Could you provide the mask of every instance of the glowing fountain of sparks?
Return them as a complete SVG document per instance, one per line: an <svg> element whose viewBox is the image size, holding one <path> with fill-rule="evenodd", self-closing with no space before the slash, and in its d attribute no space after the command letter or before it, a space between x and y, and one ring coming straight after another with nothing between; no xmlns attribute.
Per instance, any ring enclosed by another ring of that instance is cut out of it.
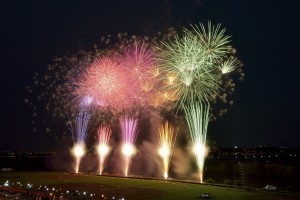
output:
<svg viewBox="0 0 300 200"><path fill-rule="evenodd" d="M124 172L125 176L127 176L131 158L134 154L136 150L134 145L136 138L138 130L137 129L138 124L136 119L131 118L126 115L124 117L120 119L121 128L122 134L123 145L122 146L122 153L124 156Z"/></svg>
<svg viewBox="0 0 300 200"><path fill-rule="evenodd" d="M105 159L110 150L108 144L111 134L111 130L108 125L104 125L98 128L98 145L99 163L99 171L100 175L101 175L103 171L103 167Z"/></svg>
<svg viewBox="0 0 300 200"><path fill-rule="evenodd" d="M76 163L75 168L75 172L78 173L79 171L80 162L85 153L85 145L82 143L76 143L73 148L72 150L73 152L74 157L75 155Z"/></svg>
<svg viewBox="0 0 300 200"><path fill-rule="evenodd" d="M84 111L83 111L78 114L78 115L75 122L75 128L71 125L72 136L73 138L74 146L72 149L72 153L76 159L75 172L78 173L79 171L80 162L85 153L85 143L87 136L87 132L88 124L90 120L91 116L88 112Z"/></svg>
<svg viewBox="0 0 300 200"><path fill-rule="evenodd" d="M168 174L170 162L170 158L171 158L174 146L177 133L177 131L175 131L172 125L167 122L165 124L161 126L158 130L159 142L160 143L159 154L162 157L164 169L164 178L166 179L168 178Z"/></svg>
<svg viewBox="0 0 300 200"><path fill-rule="evenodd" d="M185 107L184 109L186 116L186 118L191 136L193 145L194 152L196 157L197 164L199 172L200 181L202 184L203 180L203 170L206 152L206 138L207 130L209 119L209 106L205 106L197 102L195 102L190 105L190 107Z"/></svg>

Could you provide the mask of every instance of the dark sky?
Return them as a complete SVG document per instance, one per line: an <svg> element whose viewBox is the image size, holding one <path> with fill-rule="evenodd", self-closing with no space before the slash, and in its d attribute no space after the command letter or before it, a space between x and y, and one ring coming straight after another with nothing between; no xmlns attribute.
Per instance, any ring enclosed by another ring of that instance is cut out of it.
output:
<svg viewBox="0 0 300 200"><path fill-rule="evenodd" d="M210 19L214 24L220 23L227 28L227 34L232 35L232 42L238 51L237 55L244 62L245 80L238 85L236 94L234 98L235 104L225 116L210 124L208 137L216 142L217 146L231 146L235 145L250 146L262 145L273 146L299 146L300 137L299 130L300 97L299 93L300 79L299 50L300 22L299 5L298 1L289 1L254 0L250 1L226 0L197 0L186 1L147 0L126 1L122 0L100 1L25 1L2 0L0 4L1 86L1 108L0 150L21 150L54 149L58 142L51 134L33 133L31 123L31 111L24 101L26 95L25 86L32 84L32 77L35 72L44 72L53 57L68 52L75 52L81 49L91 49L93 45L98 42L101 35L127 32L139 35L153 33L171 26L180 27L189 23L206 22Z"/></svg>

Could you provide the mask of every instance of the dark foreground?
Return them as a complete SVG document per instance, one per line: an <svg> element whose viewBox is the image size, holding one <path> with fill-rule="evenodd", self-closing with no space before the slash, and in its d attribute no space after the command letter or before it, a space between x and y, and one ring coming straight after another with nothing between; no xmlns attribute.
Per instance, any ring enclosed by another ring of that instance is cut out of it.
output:
<svg viewBox="0 0 300 200"><path fill-rule="evenodd" d="M24 199L35 199L39 194L44 199L51 199L55 196L56 199L85 199L172 199L200 199L201 194L208 193L211 198L218 199L238 199L283 200L295 200L300 198L300 195L295 193L289 193L281 191L277 192L268 192L257 189L237 187L222 185L215 185L188 183L171 181L128 178L91 175L82 175L54 172L0 172L0 183L2 192L13 194L20 193ZM6 198L0 197L1 200Z"/></svg>

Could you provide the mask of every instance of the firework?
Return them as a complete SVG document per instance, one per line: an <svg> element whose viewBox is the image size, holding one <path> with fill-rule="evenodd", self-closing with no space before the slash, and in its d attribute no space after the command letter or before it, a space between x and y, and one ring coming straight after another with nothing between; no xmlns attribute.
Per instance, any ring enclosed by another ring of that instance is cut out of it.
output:
<svg viewBox="0 0 300 200"><path fill-rule="evenodd" d="M76 93L82 96L90 96L93 100L94 104L101 108L109 108L113 110L118 110L127 107L130 103L131 98L128 98L129 94L128 95L129 90L128 86L130 86L127 81L128 81L126 74L122 68L114 61L113 57L106 56L106 57L96 59L86 70L82 79L79 84L78 83L79 87Z"/></svg>
<svg viewBox="0 0 300 200"><path fill-rule="evenodd" d="M164 81L164 89L168 95L175 96L174 101L179 101L180 107L184 109L195 152L198 168L199 166L200 181L203 182L203 168L206 149L206 137L210 108L212 103L216 102L216 99L222 95L223 102L226 102L227 91L234 89L234 83L229 77L223 78L223 75L232 72L237 68L239 64L237 60L233 55L233 50L229 43L230 36L225 35L225 29L221 29L220 24L213 27L209 21L207 28L202 24L191 26L192 30L184 29L182 35L177 34L173 38L163 42L163 47L159 49L161 57L160 58L162 64L163 62L162 70Z"/></svg>
<svg viewBox="0 0 300 200"><path fill-rule="evenodd" d="M140 80L142 80L147 77L148 77L149 72L156 64L155 56L153 48L148 43L144 42L134 42L134 43L124 48L121 52L119 56L119 60L120 64L124 67L131 76L136 78Z"/></svg>
<svg viewBox="0 0 300 200"><path fill-rule="evenodd" d="M87 132L88 124L90 120L91 116L87 111L83 111L79 113L76 119L75 125L75 129L71 124L71 128L74 145L72 152L74 156L76 159L75 172L78 173L81 159L84 156L85 152L85 144L87 137Z"/></svg>
<svg viewBox="0 0 300 200"><path fill-rule="evenodd" d="M165 86L163 89L167 91L172 91L173 95L179 99L181 106L189 102L197 100L202 101L208 101L211 97L215 98L217 96L220 86L219 86L221 79L217 63L218 61L212 60L216 57L205 53L210 50L206 49L208 45L202 45L202 39L195 33L193 34L186 29L182 38L176 36L171 40L164 42L164 48L160 49L162 57L160 59L163 64L162 69L165 78Z"/></svg>
<svg viewBox="0 0 300 200"><path fill-rule="evenodd" d="M89 95L86 95L88 96L84 96L81 100L80 103L80 107L84 108L89 107L91 106L89 105L91 105L93 101L93 97Z"/></svg>
<svg viewBox="0 0 300 200"><path fill-rule="evenodd" d="M191 104L191 105L184 108L189 129L192 141L194 152L196 156L197 165L199 169L199 175L201 184L203 181L203 172L204 162L206 150L206 138L207 130L209 119L209 104L207 105L203 105L197 102L195 102Z"/></svg>
<svg viewBox="0 0 300 200"><path fill-rule="evenodd" d="M191 31L187 29L183 30L192 37L195 37L198 42L199 42L200 49L205 51L203 52L205 59L206 59L211 62L215 63L222 59L226 58L227 54L229 54L231 49L230 48L229 44L230 40L230 36L226 35L225 34L225 29L221 29L221 24L214 26L209 21L207 27L207 29L201 22L199 25L191 26L193 30Z"/></svg>
<svg viewBox="0 0 300 200"><path fill-rule="evenodd" d="M168 174L170 162L170 158L171 158L174 146L177 133L177 131L175 131L172 125L167 122L165 124L161 126L158 130L159 142L160 146L159 151L159 155L162 157L164 169L164 178L166 179L168 178Z"/></svg>
<svg viewBox="0 0 300 200"><path fill-rule="evenodd" d="M85 144L83 143L76 143L73 148L72 151L72 152L74 156L76 161L75 162L75 173L78 173L79 172L79 168L81 160L85 153Z"/></svg>
<svg viewBox="0 0 300 200"><path fill-rule="evenodd" d="M42 126L47 133L51 132L57 137L68 135L66 130L55 132L47 126L51 126L55 123L59 127L63 126L67 120L76 118L77 113L84 108L89 108L90 112L95 116L90 123L91 128L96 130L99 124L103 120L103 116L107 116L112 110L114 114L119 114L119 110L137 108L140 110L151 107L162 107L163 105L156 102L152 104L152 98L160 85L156 83L160 76L160 72L156 57L156 50L155 46L160 45L160 40L164 40L175 33L174 29L169 28L166 34L159 32L154 37L130 35L126 33L119 33L116 35L101 36L98 44L95 44L92 49L85 51L81 50L73 54L68 53L52 59L47 68L46 73L34 73L32 84L26 86L27 95L24 101L29 105L32 110L32 119L33 129L35 132ZM135 69L129 66L136 66L139 70L142 80L138 78L137 74L132 78L128 78L129 74L134 75L129 69ZM98 68L102 69L101 76L96 76L97 72L90 74L93 68ZM97 88L93 83L92 78L97 82L99 80L102 86ZM108 81L101 81L101 77ZM112 78L115 74L116 79ZM117 80L111 82L112 79ZM89 85L90 82L93 86Z"/></svg>
<svg viewBox="0 0 300 200"><path fill-rule="evenodd" d="M127 34L119 34L117 39L109 36L101 38L101 51L95 44L95 49L89 52L80 52L74 55L68 55L55 59L53 64L49 65L47 73L43 76L36 74L34 78L34 84L38 87L43 87L35 91L30 87L26 87L30 95L37 93L37 101L46 101L45 110L52 113L53 118L66 118L67 112L71 119L76 118L73 134L74 146L72 151L76 159L76 172L78 172L80 161L85 153L85 144L87 133L87 126L91 127L90 114L80 110L88 109L98 123L94 123L92 128L97 128L103 114L107 115L111 110L115 117L123 113L140 114L140 111L150 108L172 110L177 105L184 110L191 135L199 169L201 183L203 178L203 167L206 148L206 135L208 120L213 118L207 117L213 113L212 104L219 102L233 104L228 98L235 88L235 83L232 75L236 72L240 73L240 79L244 79L240 61L234 56L235 50L229 45L230 39L220 25L214 26L209 22L207 26L201 24L193 26L189 29L185 29L179 34L171 28L166 35L160 34L152 38L135 36L126 39ZM134 144L137 134L137 120L126 115L120 119L123 140L122 151L125 161L124 171L127 177L131 157L136 151ZM164 164L164 177L168 177L168 169L176 135L170 124L166 124L159 129L161 147L160 151ZM106 126L102 126L98 130L99 144L98 148L100 164L99 169L101 175L103 169L103 164L109 149L107 144L112 131ZM33 117L37 118L37 112L42 109L32 103L29 99L25 99L34 111ZM218 108L220 117L228 110ZM110 45L111 40L117 44ZM43 123L49 120L44 119Z"/></svg>
<svg viewBox="0 0 300 200"><path fill-rule="evenodd" d="M122 134L123 145L122 146L122 152L124 156L124 162L125 160L124 168L124 172L125 176L127 176L130 163L130 160L132 156L135 152L135 146L134 146L138 130L137 131L137 126L138 124L136 119L131 118L126 115L124 117L120 119L121 128Z"/></svg>
<svg viewBox="0 0 300 200"><path fill-rule="evenodd" d="M131 98L134 103L134 109L141 109L146 110L150 106L152 98L156 93L158 85L159 79L158 63L156 57L155 49L151 43L142 40L140 41L135 41L124 46L119 52L118 58L117 58L119 65L123 67L127 74L129 83L128 88L130 92L130 97L128 94L127 98Z"/></svg>
<svg viewBox="0 0 300 200"><path fill-rule="evenodd" d="M220 67L220 69L222 73L223 74L227 74L234 71L239 65L239 60L238 62L237 58L233 57L230 57L222 63Z"/></svg>
<svg viewBox="0 0 300 200"><path fill-rule="evenodd" d="M150 79L150 71L155 65L154 53L152 49L149 44L142 42L135 42L135 43L126 47L119 57L119 61L126 71L129 76L131 81L130 83L132 95L134 101L142 106L146 105L148 95L152 89L154 84L152 79Z"/></svg>
<svg viewBox="0 0 300 200"><path fill-rule="evenodd" d="M100 175L102 174L104 162L106 157L110 150L108 144L111 134L111 130L108 125L103 125L98 128L98 145L99 163L99 171Z"/></svg>

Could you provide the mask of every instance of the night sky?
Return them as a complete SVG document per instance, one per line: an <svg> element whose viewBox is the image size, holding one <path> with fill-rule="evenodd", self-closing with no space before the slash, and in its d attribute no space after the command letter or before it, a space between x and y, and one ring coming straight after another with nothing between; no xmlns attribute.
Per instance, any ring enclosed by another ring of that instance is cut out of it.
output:
<svg viewBox="0 0 300 200"><path fill-rule="evenodd" d="M238 84L234 99L235 103L226 115L209 125L208 139L216 142L216 146L255 146L259 145L274 146L299 146L300 138L299 114L300 110L300 78L299 51L300 43L300 18L298 1L273 1L269 0L259 1L208 0L178 1L165 0L103 1L23 1L2 0L0 4L1 86L1 111L0 150L24 150L55 149L59 142L53 135L44 133L33 133L33 128L31 124L31 110L24 102L26 95L25 87L33 82L32 77L35 72L44 73L52 58L70 52L75 53L81 49L92 50L93 44L97 43L102 35L110 34L114 35L120 32L126 32L138 35L148 35L171 26L179 27L186 26L190 23L206 22L210 19L214 24L221 23L227 30L227 34L232 36L232 44L237 50L237 55L244 64L245 80Z"/></svg>

